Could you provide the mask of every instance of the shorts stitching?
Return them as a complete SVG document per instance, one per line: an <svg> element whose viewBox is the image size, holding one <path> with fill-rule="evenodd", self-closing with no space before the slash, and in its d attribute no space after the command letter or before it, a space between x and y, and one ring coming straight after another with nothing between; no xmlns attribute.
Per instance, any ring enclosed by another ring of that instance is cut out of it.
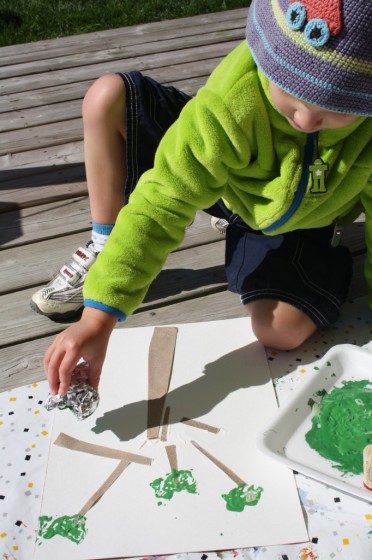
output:
<svg viewBox="0 0 372 560"><path fill-rule="evenodd" d="M297 271L300 277L304 284L325 298L338 308L341 304L340 300L334 295L316 284L309 278L300 261L301 255L303 251L304 245L304 241L298 240L295 252L292 261L293 266Z"/></svg>
<svg viewBox="0 0 372 560"><path fill-rule="evenodd" d="M127 122L127 127L128 131L127 136L127 155L127 169L132 171L131 176L127 175L127 180L125 190L126 203L138 180L138 160L137 156L138 150L138 130L137 126L138 120L138 102L136 89L132 78L129 74L119 73L125 83L126 89Z"/></svg>
<svg viewBox="0 0 372 560"><path fill-rule="evenodd" d="M324 326L328 326L329 322L324 314L318 309L310 303L300 297L284 291L280 290L271 289L269 290L253 290L246 293L240 296L241 302L245 305L249 300L258 299L257 296L264 297L268 297L271 299L277 299L292 304L296 307L300 306L307 310L310 316L317 319L318 323ZM286 299L281 299L281 297Z"/></svg>

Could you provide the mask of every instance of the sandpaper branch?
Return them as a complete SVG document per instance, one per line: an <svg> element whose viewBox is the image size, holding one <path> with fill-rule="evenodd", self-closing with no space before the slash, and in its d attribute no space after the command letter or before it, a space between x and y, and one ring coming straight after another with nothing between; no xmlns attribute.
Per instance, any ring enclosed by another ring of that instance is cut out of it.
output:
<svg viewBox="0 0 372 560"><path fill-rule="evenodd" d="M242 479L230 469L219 460L202 447L195 441L191 440L191 443L203 454L212 462L218 467L237 484L246 484L246 482Z"/></svg>
<svg viewBox="0 0 372 560"><path fill-rule="evenodd" d="M165 410L164 417L162 422L162 426L160 438L163 442L167 441L169 425L170 409L169 405Z"/></svg>
<svg viewBox="0 0 372 560"><path fill-rule="evenodd" d="M71 450L83 452L98 456L115 459L118 459L122 461L139 463L140 464L151 465L153 459L151 458L129 452L90 443L72 437L66 434L61 432L54 442L55 445Z"/></svg>
<svg viewBox="0 0 372 560"><path fill-rule="evenodd" d="M172 470L178 471L178 464L176 446L174 445L166 445L166 450L170 466L172 471L174 471Z"/></svg>
<svg viewBox="0 0 372 560"><path fill-rule="evenodd" d="M184 416L181 420L182 423L189 425L193 427L208 431L212 433L218 433L220 432L220 428L210 425L206 423L185 417Z"/></svg>
<svg viewBox="0 0 372 560"><path fill-rule="evenodd" d="M175 327L155 327L153 335L150 343L148 361L148 425L147 435L148 439L155 439L159 437L159 433L163 412L171 378L174 354L178 329Z"/></svg>

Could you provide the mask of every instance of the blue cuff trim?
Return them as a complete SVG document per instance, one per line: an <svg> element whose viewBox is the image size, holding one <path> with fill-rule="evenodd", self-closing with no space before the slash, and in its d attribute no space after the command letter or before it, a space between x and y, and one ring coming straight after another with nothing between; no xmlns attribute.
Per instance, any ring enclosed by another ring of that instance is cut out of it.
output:
<svg viewBox="0 0 372 560"><path fill-rule="evenodd" d="M112 230L114 226L113 224L100 224L93 221L92 223L92 227L93 231L99 234L106 235L110 235Z"/></svg>
<svg viewBox="0 0 372 560"><path fill-rule="evenodd" d="M112 315L116 316L120 322L126 321L127 315L116 308L103 304L94 300L89 299L85 299L83 303L85 307L89 307L103 311Z"/></svg>

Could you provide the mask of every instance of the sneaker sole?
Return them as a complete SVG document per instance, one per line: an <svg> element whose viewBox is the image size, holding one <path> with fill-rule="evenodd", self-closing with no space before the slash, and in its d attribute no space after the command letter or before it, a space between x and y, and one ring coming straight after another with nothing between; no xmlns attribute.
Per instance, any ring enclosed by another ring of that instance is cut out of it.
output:
<svg viewBox="0 0 372 560"><path fill-rule="evenodd" d="M63 313L55 313L57 312L50 313L46 313L41 310L36 304L36 303L31 300L30 302L30 306L32 310L39 314L47 317L52 320L65 320L70 319L76 317L81 314L83 307L83 306L77 310L67 312Z"/></svg>

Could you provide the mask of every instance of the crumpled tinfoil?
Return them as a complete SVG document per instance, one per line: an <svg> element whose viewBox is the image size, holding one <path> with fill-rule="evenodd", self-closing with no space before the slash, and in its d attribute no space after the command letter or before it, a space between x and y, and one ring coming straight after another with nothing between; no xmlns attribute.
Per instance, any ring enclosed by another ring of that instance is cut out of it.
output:
<svg viewBox="0 0 372 560"><path fill-rule="evenodd" d="M72 373L71 384L65 395L54 395L49 394L44 404L46 410L50 411L55 408L62 409L68 408L74 413L78 420L82 420L88 417L95 412L99 403L99 395L97 390L87 383L88 375L88 369L89 365L85 362L81 362L76 367Z"/></svg>

